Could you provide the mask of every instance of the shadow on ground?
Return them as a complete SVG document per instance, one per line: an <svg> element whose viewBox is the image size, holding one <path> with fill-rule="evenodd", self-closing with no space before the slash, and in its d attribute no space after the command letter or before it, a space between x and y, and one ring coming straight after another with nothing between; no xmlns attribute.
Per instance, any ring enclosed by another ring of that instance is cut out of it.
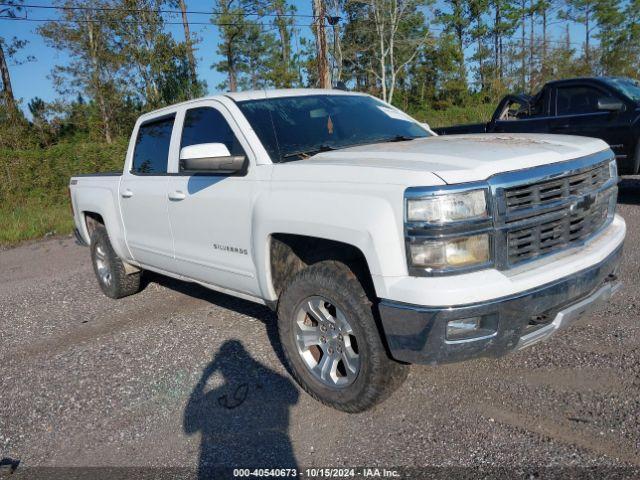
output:
<svg viewBox="0 0 640 480"><path fill-rule="evenodd" d="M201 437L198 471L198 479L216 478L234 468L298 468L288 433L290 408L298 402L299 392L288 376L281 375L255 360L238 340L227 340L203 370L201 377L189 396L183 417L183 429L189 435L199 433ZM153 282L173 290L249 316L263 322L270 341L281 362L286 365L277 332L276 316L268 308L223 294L212 291L200 286L145 272L145 283Z"/></svg>
<svg viewBox="0 0 640 480"><path fill-rule="evenodd" d="M213 359L205 368L199 381L192 391L184 411L183 426L186 434L200 433L201 441L198 468L198 478L215 478L220 473L219 468L297 468L296 461L288 434L290 407L297 403L299 394L292 382L286 377L277 373L256 361L249 355L239 341L231 340L224 343Z"/></svg>

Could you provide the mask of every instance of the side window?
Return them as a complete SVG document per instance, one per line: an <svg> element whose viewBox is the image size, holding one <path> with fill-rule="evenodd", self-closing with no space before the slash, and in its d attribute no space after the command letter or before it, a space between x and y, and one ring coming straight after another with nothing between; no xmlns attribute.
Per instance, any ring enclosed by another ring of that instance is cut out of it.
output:
<svg viewBox="0 0 640 480"><path fill-rule="evenodd" d="M181 141L181 148L195 144L210 143L222 143L226 145L231 155L246 155L243 149L228 123L219 111L210 107L201 107L187 110L185 117Z"/></svg>
<svg viewBox="0 0 640 480"><path fill-rule="evenodd" d="M592 113L599 112L598 107L598 100L602 95L597 89L586 86L573 86L569 87L559 87L557 90L557 115L570 115Z"/></svg>
<svg viewBox="0 0 640 480"><path fill-rule="evenodd" d="M167 168L170 142L174 121L174 115L169 118L166 117L160 120L148 122L140 126L136 141L131 172L135 174L158 175L167 173Z"/></svg>

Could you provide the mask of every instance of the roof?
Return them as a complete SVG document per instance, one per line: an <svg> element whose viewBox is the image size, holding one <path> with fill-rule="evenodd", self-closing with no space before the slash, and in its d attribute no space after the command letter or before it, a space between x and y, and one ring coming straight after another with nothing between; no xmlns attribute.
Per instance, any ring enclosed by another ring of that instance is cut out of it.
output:
<svg viewBox="0 0 640 480"><path fill-rule="evenodd" d="M555 84L567 82L582 81L593 81L602 82L606 81L610 79L622 78L623 77L609 76L593 76L591 77L578 77L554 80L547 82L547 84Z"/></svg>
<svg viewBox="0 0 640 480"><path fill-rule="evenodd" d="M175 107L186 105L204 100L218 100L222 97L226 97L239 102L239 101L263 99L315 95L354 95L365 96L368 94L334 89L324 89L301 88L297 89L285 89L259 90L236 92L229 92L197 98L170 105L143 114L139 117L144 120L156 118L160 115L174 111Z"/></svg>
<svg viewBox="0 0 640 480"><path fill-rule="evenodd" d="M258 99L275 98L300 96L317 95L366 95L361 93L334 89L324 89L300 88L298 89L282 89L260 90L237 92L232 92L224 93L224 95L235 101L254 100Z"/></svg>

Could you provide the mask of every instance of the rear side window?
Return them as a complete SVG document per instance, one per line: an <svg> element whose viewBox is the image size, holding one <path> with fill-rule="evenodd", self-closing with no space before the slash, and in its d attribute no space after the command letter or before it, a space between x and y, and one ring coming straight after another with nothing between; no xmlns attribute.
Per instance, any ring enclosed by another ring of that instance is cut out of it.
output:
<svg viewBox="0 0 640 480"><path fill-rule="evenodd" d="M159 120L146 123L140 126L136 142L134 153L132 169L132 173L136 174L151 175L156 175L165 174L167 170L170 142L174 121L174 116L170 116Z"/></svg>
<svg viewBox="0 0 640 480"><path fill-rule="evenodd" d="M557 91L557 115L563 115L582 114L599 112L598 107L598 100L602 95L599 90L591 87L583 86L575 86L573 87L560 87Z"/></svg>
<svg viewBox="0 0 640 480"><path fill-rule="evenodd" d="M224 143L232 155L246 155L243 149L228 123L221 113L216 109L209 107L201 107L188 110L185 116L181 142L181 148L192 145L206 143Z"/></svg>

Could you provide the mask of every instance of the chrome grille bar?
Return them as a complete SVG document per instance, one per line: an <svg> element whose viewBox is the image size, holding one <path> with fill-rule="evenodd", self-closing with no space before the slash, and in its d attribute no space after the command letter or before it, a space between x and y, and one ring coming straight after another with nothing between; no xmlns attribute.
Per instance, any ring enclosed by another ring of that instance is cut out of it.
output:
<svg viewBox="0 0 640 480"><path fill-rule="evenodd" d="M496 231L494 239L496 266L501 269L507 269L580 244L592 237L613 219L617 190L617 178L611 176L610 164L615 159L610 149L597 154L571 161L492 176L489 181L494 198L495 223Z"/></svg>

